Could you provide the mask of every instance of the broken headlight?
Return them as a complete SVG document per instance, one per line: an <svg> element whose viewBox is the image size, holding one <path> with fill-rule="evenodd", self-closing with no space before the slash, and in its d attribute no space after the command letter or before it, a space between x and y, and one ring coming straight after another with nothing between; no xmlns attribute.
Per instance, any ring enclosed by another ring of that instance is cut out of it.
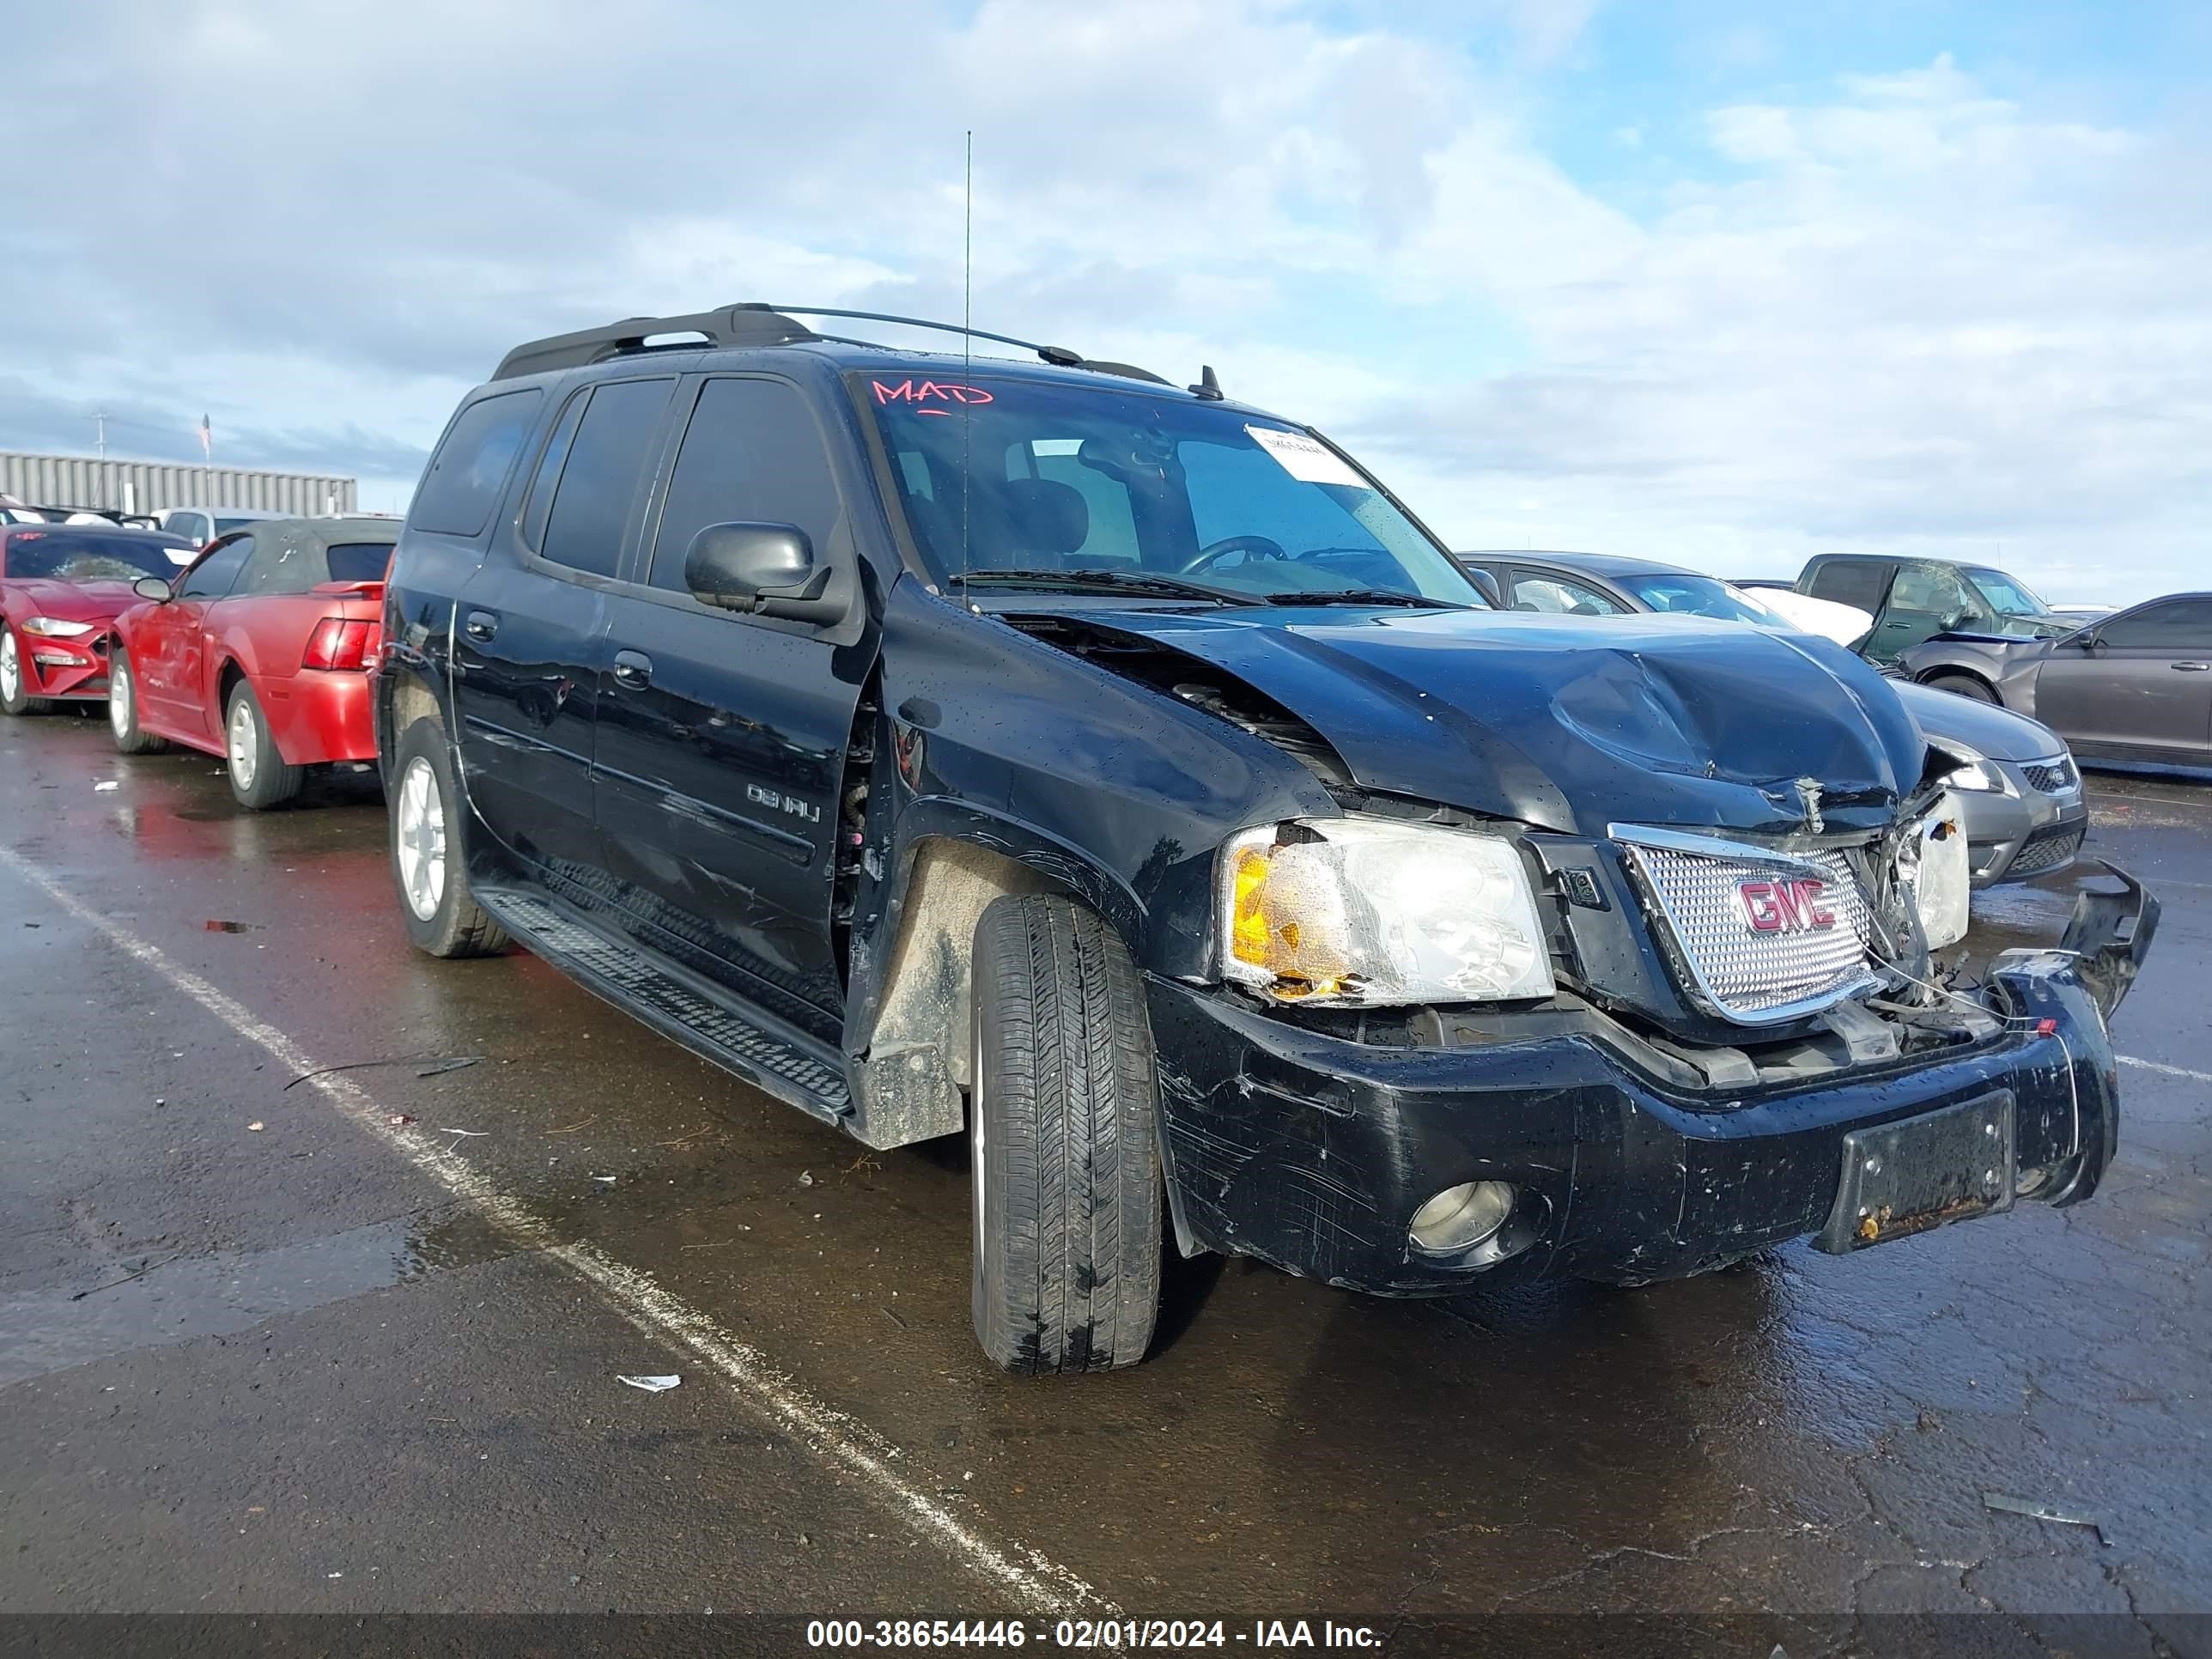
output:
<svg viewBox="0 0 2212 1659"><path fill-rule="evenodd" d="M1905 837L1898 854L1898 875L1912 896L1928 947L1935 951L1959 942L1967 932L1971 881L1970 855L1962 814L1956 799L1947 792Z"/></svg>
<svg viewBox="0 0 2212 1659"><path fill-rule="evenodd" d="M1288 823L1243 832L1224 845L1219 873L1219 925L1224 977L1285 1001L1349 1002L1374 1005L1504 1000L1548 997L1555 989L1547 943L1521 854L1502 836L1384 819L1346 817Z"/></svg>

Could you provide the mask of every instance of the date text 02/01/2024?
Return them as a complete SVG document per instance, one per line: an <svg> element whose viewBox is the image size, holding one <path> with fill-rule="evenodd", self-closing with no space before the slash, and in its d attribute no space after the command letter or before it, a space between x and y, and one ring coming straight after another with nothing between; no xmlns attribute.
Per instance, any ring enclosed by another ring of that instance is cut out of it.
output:
<svg viewBox="0 0 2212 1659"><path fill-rule="evenodd" d="M1308 1648L1376 1650L1382 1645L1382 1633L1367 1626L1299 1619L1252 1620L1249 1631L1231 1628L1224 1620L1122 1619L1062 1620L1034 1631L1022 1620L820 1620L809 1621L805 1637L810 1648L866 1648L1024 1647L1033 1642L1061 1649L1170 1649L1222 1648L1232 1643L1261 1650Z"/></svg>

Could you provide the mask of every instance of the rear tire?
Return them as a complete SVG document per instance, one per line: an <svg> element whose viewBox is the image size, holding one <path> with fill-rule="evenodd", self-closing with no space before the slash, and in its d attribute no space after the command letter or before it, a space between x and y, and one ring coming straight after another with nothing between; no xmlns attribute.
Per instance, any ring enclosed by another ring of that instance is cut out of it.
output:
<svg viewBox="0 0 2212 1659"><path fill-rule="evenodd" d="M2000 701L1994 690L1980 679L1966 674L1944 673L1930 677L1925 683L1932 688L1949 692L1987 704L1998 704Z"/></svg>
<svg viewBox="0 0 2212 1659"><path fill-rule="evenodd" d="M248 682L241 678L233 689L226 706L225 734L230 785L235 799L248 810L267 810L289 801L299 793L304 780L304 768L286 763L276 746L264 714Z"/></svg>
<svg viewBox="0 0 2212 1659"><path fill-rule="evenodd" d="M474 900L468 883L460 799L445 736L436 720L418 718L403 734L393 755L388 818L393 873L408 930L415 946L434 957L461 958L497 954L509 946L507 933Z"/></svg>
<svg viewBox="0 0 2212 1659"><path fill-rule="evenodd" d="M126 755L142 755L158 751L167 747L165 740L144 732L138 722L135 678L127 656L118 643L112 653L109 673L108 714L111 731L118 751Z"/></svg>
<svg viewBox="0 0 2212 1659"><path fill-rule="evenodd" d="M1100 1370L1131 1366L1143 1358L1153 1335L1161 1292L1162 1193L1154 1053L1140 980L1125 945L1096 913L1057 896L1001 896L985 910L976 930L973 963L971 1135L975 1179L972 1315L978 1340L995 1364L1019 1375Z"/></svg>
<svg viewBox="0 0 2212 1659"><path fill-rule="evenodd" d="M0 619L0 712L13 717L44 712L48 701L26 694L27 671L14 629Z"/></svg>

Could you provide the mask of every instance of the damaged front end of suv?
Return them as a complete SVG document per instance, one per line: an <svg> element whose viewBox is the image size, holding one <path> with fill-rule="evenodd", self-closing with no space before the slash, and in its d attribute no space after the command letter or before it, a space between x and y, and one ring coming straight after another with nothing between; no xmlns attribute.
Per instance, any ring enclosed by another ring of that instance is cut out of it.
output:
<svg viewBox="0 0 2212 1659"><path fill-rule="evenodd" d="M2047 951L2006 952L1973 975L1963 958L1972 874L1958 805L1943 782L1961 762L1924 743L1880 678L1839 649L1770 632L1451 612L1352 617L1034 607L1012 617L1018 629L1255 737L1310 774L1329 810L1238 828L1214 856L1210 972L1153 975L1150 1000L1175 1212L1186 1247L1237 1250L1341 1285L1394 1294L1437 1293L1481 1277L1565 1274L1630 1281L1699 1273L1800 1236L1840 1253L2033 1200L2071 1204L2093 1192L2116 1146L2116 1085L2106 1025L2151 939L2156 902L2117 871L2118 895L2085 894L2066 937Z"/></svg>
<svg viewBox="0 0 2212 1659"><path fill-rule="evenodd" d="M995 898L1050 892L1125 943L1142 1000L1114 1016L1119 1049L1145 1051L1103 1111L1095 1071L1054 1060L1061 1122L1156 1125L1168 1207L1182 1250L1242 1253L1331 1283L1391 1296L1446 1293L1478 1280L1565 1275L1632 1282L1704 1272L1796 1237L1844 1253L2033 1200L2069 1205L2093 1193L2117 1146L2117 1083L2106 1024L2150 942L2158 908L2132 879L2085 898L2064 939L1971 967L1963 958L1972 872L1951 777L1966 761L1930 745L1881 676L1847 650L1810 636L1696 618L1498 613L1391 495L1317 434L1211 396L996 373L953 386L853 378L910 573L886 595L882 699L898 777L866 803L884 833L885 901L860 890L851 1051L859 1120L940 1133L980 1121L979 1193L996 1134L1027 1135L1034 1031L1069 1027L1059 1005L1024 1004L1017 1026L968 985L963 942ZM1071 954L1036 930L1010 972L1026 984ZM1082 1345L1041 1336L1001 1363L1049 1370ZM1054 1308L1060 1279L1110 1283L1091 1259L1040 1278ZM1099 1237L1097 1185L1070 1209L1072 1237ZM979 1275L981 1310L1007 1281Z"/></svg>

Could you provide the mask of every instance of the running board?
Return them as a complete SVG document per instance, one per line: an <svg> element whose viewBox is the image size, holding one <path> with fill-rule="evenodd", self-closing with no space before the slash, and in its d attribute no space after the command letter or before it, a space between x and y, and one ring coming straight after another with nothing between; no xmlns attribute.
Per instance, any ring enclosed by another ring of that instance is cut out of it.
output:
<svg viewBox="0 0 2212 1659"><path fill-rule="evenodd" d="M831 1125L850 1131L853 1104L842 1058L769 1016L740 1016L691 976L608 939L538 894L513 888L475 888L477 901L524 945L605 1000L763 1091Z"/></svg>

